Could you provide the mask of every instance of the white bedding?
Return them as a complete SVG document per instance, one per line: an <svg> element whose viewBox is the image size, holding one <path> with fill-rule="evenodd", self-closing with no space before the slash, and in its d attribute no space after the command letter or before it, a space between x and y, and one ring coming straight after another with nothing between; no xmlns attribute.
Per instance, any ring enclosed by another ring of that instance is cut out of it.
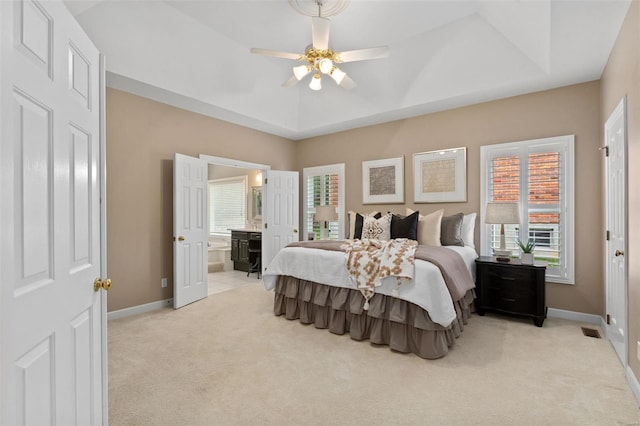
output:
<svg viewBox="0 0 640 426"><path fill-rule="evenodd" d="M274 290L278 275L284 275L328 285L356 289L346 268L344 252L298 247L284 247L274 258L263 274L264 285L267 290ZM415 304L426 310L433 321L445 327L449 326L456 317L454 306L446 285L438 267L427 261L416 259L415 266L414 280L399 287L398 292L399 298ZM450 246L445 247L455 251L461 255L475 282L475 260L478 255L472 247ZM382 281L382 286L376 288L376 292L391 296L392 292L396 288L394 276Z"/></svg>

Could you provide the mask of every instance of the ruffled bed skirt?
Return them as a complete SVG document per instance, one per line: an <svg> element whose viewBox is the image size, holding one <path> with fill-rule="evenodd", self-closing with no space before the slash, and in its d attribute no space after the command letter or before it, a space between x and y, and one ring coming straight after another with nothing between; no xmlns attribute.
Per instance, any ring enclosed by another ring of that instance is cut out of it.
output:
<svg viewBox="0 0 640 426"><path fill-rule="evenodd" d="M369 310L363 310L364 298L359 291L350 289L325 285L288 276L280 276L275 287L274 312L278 316L282 315L291 320L297 319L304 324L314 324L316 328L326 329L335 334L349 333L351 338L358 341L368 339L374 344L387 345L393 350L406 353L411 352L423 358L434 359L442 357L448 353L449 349L460 335L471 314L475 292L471 289L462 299L454 303L457 317L449 327L444 327L432 321L425 310L412 303L396 298L376 293L371 300Z"/></svg>

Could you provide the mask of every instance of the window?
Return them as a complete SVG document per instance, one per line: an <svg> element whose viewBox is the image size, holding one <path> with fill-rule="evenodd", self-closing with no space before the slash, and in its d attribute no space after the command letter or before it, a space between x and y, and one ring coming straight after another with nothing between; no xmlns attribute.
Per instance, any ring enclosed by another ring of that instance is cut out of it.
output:
<svg viewBox="0 0 640 426"><path fill-rule="evenodd" d="M328 222L329 230L329 239L343 239L345 234L344 219L344 164L331 165L305 168L303 170L303 208L304 228L306 232L301 238L307 239L309 234L313 234L316 239L321 238L321 224L314 221L315 206L328 205L335 206L338 216L338 221Z"/></svg>
<svg viewBox="0 0 640 426"><path fill-rule="evenodd" d="M489 202L519 202L521 207L521 223L512 225L505 224L505 237L508 249L515 254L518 250L517 239L524 241L528 238L536 241L534 256L536 260L547 262L547 280L555 282L574 283L574 135L486 146L481 147L481 223L484 222L484 206ZM499 245L500 225L484 225L481 229L481 252L488 254Z"/></svg>
<svg viewBox="0 0 640 426"><path fill-rule="evenodd" d="M247 210L247 176L235 177L211 180L209 182L209 217L210 225L209 234L227 235L231 234L230 229L235 228L243 228L246 226Z"/></svg>

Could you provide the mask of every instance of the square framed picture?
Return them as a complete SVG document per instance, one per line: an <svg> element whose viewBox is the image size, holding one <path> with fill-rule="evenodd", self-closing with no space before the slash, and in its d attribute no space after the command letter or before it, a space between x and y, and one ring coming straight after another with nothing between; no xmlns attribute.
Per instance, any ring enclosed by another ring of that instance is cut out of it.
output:
<svg viewBox="0 0 640 426"><path fill-rule="evenodd" d="M467 202L466 151L466 147L456 148L419 153L413 154L414 190L414 203Z"/></svg>
<svg viewBox="0 0 640 426"><path fill-rule="evenodd" d="M404 156L393 158L367 161L363 161L362 168L363 204L404 203Z"/></svg>

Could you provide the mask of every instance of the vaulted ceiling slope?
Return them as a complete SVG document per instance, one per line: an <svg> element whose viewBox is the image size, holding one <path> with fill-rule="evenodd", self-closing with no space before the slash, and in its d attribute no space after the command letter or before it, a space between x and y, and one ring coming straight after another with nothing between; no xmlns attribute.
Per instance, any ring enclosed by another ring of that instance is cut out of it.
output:
<svg viewBox="0 0 640 426"><path fill-rule="evenodd" d="M251 46L301 54L311 41L311 18L298 13L285 1L177 1L67 0L66 4L106 58L107 85L183 108L295 140L490 100L598 79L601 75L631 0L441 1L352 1L343 12L331 18L330 45L336 52L388 44L392 53L385 59L348 63L339 66L358 84L350 92L338 86L330 79L324 79L322 91L311 91L306 80L293 87L284 88L280 85L291 76L295 61L249 54Z"/></svg>

